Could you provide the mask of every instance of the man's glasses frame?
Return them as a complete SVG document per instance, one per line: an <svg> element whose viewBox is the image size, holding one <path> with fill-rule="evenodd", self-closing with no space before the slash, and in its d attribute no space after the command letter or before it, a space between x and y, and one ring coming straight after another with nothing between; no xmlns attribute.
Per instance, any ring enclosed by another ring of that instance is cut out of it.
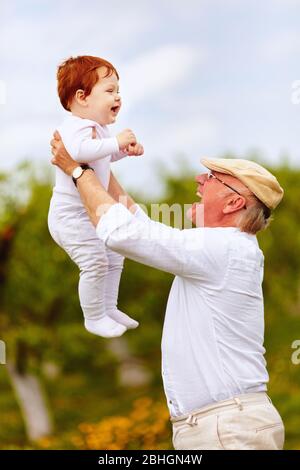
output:
<svg viewBox="0 0 300 470"><path fill-rule="evenodd" d="M243 194L228 184L226 183L221 179L215 175L211 172L209 172L207 178L208 180L213 179L215 179L221 183L225 186L233 191L239 195L245 197ZM246 205L245 204L244 209L247 209Z"/></svg>

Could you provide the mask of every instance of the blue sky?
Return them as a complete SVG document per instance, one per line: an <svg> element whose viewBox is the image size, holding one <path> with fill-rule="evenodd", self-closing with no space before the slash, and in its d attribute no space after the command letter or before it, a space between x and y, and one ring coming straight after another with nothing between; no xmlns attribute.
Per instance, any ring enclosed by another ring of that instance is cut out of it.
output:
<svg viewBox="0 0 300 470"><path fill-rule="evenodd" d="M0 104L0 169L9 169L25 158L47 162L50 157L48 142L54 129L65 116L56 95L56 68L59 62L71 55L88 54L104 57L113 63L119 72L123 108L115 125L111 127L112 135L127 127L132 128L145 148L145 156L141 158L127 158L112 166L123 184L151 195L159 191L157 171L162 163L170 172L179 172L177 158L184 155L190 166L198 172L200 156L219 157L228 152L245 159L253 149L260 152L266 161L276 165L288 153L292 165L300 165L300 106L292 103L292 84L300 78L300 31L299 27L300 0L139 0L82 1L34 0L1 0L0 5L0 84L6 88L6 104Z"/></svg>

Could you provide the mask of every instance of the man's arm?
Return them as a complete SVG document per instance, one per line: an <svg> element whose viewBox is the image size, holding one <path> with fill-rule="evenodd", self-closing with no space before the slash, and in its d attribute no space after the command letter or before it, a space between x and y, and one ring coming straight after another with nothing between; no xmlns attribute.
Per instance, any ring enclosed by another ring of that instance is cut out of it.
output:
<svg viewBox="0 0 300 470"><path fill-rule="evenodd" d="M96 176L94 172L90 170L86 170L82 175L77 181L77 186L80 196L90 218L94 226L98 226L97 225L101 217L109 210L111 206L117 203L105 190Z"/></svg>
<svg viewBox="0 0 300 470"><path fill-rule="evenodd" d="M129 194L125 192L125 191L116 179L111 171L109 187L108 191L115 201L122 203L129 211L139 219L145 223L147 223L151 220L148 216L146 212L140 206L140 205L135 202Z"/></svg>
<svg viewBox="0 0 300 470"><path fill-rule="evenodd" d="M122 203L126 207L134 214L136 211L136 204L134 200L132 198L123 188L119 183L112 172L110 172L110 179L109 183L108 192L115 201Z"/></svg>
<svg viewBox="0 0 300 470"><path fill-rule="evenodd" d="M176 275L188 274L193 268L193 255L191 257L192 231L182 231L151 220L146 224L134 216L122 204L118 204L105 190L95 175L93 171L87 169L77 181L77 187L84 205L92 222L97 229L98 236L109 248L133 260ZM78 165L67 152L57 132L55 139L51 141L53 156L52 163L58 166L67 174L71 176L73 171Z"/></svg>
<svg viewBox="0 0 300 470"><path fill-rule="evenodd" d="M101 216L116 202L105 190L92 170L86 170L77 181L77 187L81 197L82 201L85 206L92 223L96 226L99 221ZM51 162L61 168L65 173L71 177L73 170L79 166L79 163L74 160L67 151L58 132L56 130L54 134L54 139L51 140L52 151L53 157Z"/></svg>

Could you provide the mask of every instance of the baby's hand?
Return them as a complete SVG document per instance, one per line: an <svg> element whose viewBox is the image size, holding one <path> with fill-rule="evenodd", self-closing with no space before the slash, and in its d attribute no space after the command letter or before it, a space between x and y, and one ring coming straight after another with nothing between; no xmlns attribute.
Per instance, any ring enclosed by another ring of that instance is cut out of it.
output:
<svg viewBox="0 0 300 470"><path fill-rule="evenodd" d="M132 144L128 145L128 146L125 150L128 156L139 156L143 155L144 151L144 149L142 145L138 143L134 144Z"/></svg>
<svg viewBox="0 0 300 470"><path fill-rule="evenodd" d="M121 150L125 150L129 145L133 144L133 145L137 143L136 138L132 130L128 129L125 129L125 130L118 134L116 137L118 141L120 151Z"/></svg>

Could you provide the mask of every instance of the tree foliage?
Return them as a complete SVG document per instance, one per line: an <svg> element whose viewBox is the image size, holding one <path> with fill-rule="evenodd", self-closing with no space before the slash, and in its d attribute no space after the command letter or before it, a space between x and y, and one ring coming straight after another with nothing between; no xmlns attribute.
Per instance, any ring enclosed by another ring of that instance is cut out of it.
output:
<svg viewBox="0 0 300 470"><path fill-rule="evenodd" d="M107 345L107 340L90 335L84 329L77 291L78 269L50 237L47 226L47 214L51 191L51 181L48 173L41 169L36 170L24 164L18 171L18 180L12 175L0 174L0 193L2 204L0 215L0 277L1 281L0 312L1 337L7 344L8 354L21 370L33 370L41 376L49 395L57 428L56 435L63 436L70 431L82 442L82 427L77 436L75 426L89 421L94 423L110 415L126 416L127 406L140 396L149 396L151 400L158 395L162 401L160 370L160 343L165 307L173 276L127 260L121 282L119 304L120 308L139 321L141 326L136 330L126 333L126 340L133 355L142 360L151 373L152 380L149 386L136 390L125 390L118 382L118 361ZM270 170L275 173L285 190L284 200L276 211L270 228L259 235L259 243L265 254L265 275L264 282L267 361L270 374L270 394L283 416L287 431L287 448L300 448L299 419L295 412L300 403L300 380L299 367L291 362L293 340L300 339L299 323L300 305L300 171L287 165ZM1 427L0 439L5 447L8 442L25 447L29 445L24 435L24 428L20 425L15 401L6 398L10 393L1 365L0 380L5 393L2 399L8 421L7 426ZM184 177L166 177L164 203L191 204L195 199L196 187L193 174L187 170ZM55 364L58 371L54 383L45 372L44 364ZM13 416L15 426L9 424L9 416ZM68 439L59 445L68 446ZM56 436L55 445L59 446L58 440Z"/></svg>

